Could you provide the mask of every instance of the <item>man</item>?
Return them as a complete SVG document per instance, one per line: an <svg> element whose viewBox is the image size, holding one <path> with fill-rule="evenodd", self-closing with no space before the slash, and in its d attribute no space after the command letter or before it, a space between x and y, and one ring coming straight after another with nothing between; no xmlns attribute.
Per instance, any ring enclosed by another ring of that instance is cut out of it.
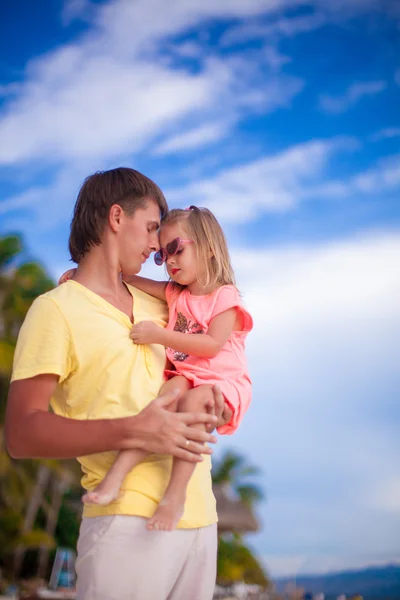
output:
<svg viewBox="0 0 400 600"><path fill-rule="evenodd" d="M99 483L114 460L116 451L126 448L140 448L153 453L126 477L118 500L107 506L85 505L78 544L77 571L77 600L208 600L212 598L215 579L216 545L216 511L211 486L209 449L203 443L216 441L212 435L192 426L200 423L215 427L230 418L223 414L223 399L217 389L207 401L216 414L179 414L168 411L168 405L177 400L176 395L155 398L162 383L165 360L164 347L134 345L129 336L132 324L141 320L153 320L159 324L166 323L166 309L163 303L123 283L119 274L136 274L152 252L157 251L160 219L167 209L163 194L151 180L134 170L121 168L89 176L82 187L74 209L69 244L71 258L79 264L73 279L35 300L21 329L16 350L6 418L6 441L12 457L78 457L84 473L83 486L91 490ZM172 455L199 463L189 485L183 518L174 532L147 531L146 521L154 512L168 482ZM50 403L54 412L47 411Z"/></svg>

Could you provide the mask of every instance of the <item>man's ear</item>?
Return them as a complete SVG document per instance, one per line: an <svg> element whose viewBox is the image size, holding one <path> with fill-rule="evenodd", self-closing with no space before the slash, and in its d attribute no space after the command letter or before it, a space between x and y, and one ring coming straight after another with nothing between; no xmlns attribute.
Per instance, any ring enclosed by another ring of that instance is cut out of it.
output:
<svg viewBox="0 0 400 600"><path fill-rule="evenodd" d="M109 223L111 228L113 232L117 232L120 226L121 220L121 218L123 214L123 210L121 206L117 204L115 204L111 206L109 213Z"/></svg>

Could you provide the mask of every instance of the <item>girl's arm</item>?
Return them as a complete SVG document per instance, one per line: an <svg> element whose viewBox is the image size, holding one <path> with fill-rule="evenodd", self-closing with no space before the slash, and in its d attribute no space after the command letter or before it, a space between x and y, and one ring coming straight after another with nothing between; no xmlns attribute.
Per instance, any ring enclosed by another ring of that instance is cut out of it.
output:
<svg viewBox="0 0 400 600"><path fill-rule="evenodd" d="M187 334L160 328L152 322L146 321L141 322L133 326L131 334L134 343L141 344L157 343L173 349L182 352L195 356L209 358L215 357L227 341L235 327L236 329L237 313L236 308L231 308L219 314L211 320L207 334Z"/></svg>
<svg viewBox="0 0 400 600"><path fill-rule="evenodd" d="M160 282L145 278L135 275L125 276L122 278L125 282L141 290L148 294L161 300L166 300L165 291L166 286L168 282ZM58 285L64 283L73 277L76 271L76 268L69 270L62 274L58 282Z"/></svg>
<svg viewBox="0 0 400 600"><path fill-rule="evenodd" d="M130 275L132 276L123 277L123 280L127 283L152 296L165 301L166 299L165 290L168 283L164 281L162 282L153 280L135 275Z"/></svg>

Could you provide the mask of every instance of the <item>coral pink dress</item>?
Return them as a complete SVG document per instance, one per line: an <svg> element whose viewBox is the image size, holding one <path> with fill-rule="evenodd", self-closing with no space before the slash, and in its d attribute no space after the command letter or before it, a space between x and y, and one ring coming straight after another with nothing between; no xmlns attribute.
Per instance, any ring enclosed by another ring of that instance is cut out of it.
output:
<svg viewBox="0 0 400 600"><path fill-rule="evenodd" d="M193 356L167 348L167 356L176 369L166 371L167 377L182 375L195 387L206 384L211 385L218 383L225 399L233 411L232 418L230 422L218 428L219 434L232 434L238 427L251 401L251 384L245 354L245 340L248 333L253 327L252 317L244 307L237 289L232 285L226 285L216 289L209 295L199 296L193 295L186 289L180 290L172 283L168 283L166 289L166 298L169 309L169 320L167 329L187 334L203 334L207 333L211 320L219 314L231 308L236 308L242 319L242 327L240 331L233 331L225 344L215 357L209 358Z"/></svg>

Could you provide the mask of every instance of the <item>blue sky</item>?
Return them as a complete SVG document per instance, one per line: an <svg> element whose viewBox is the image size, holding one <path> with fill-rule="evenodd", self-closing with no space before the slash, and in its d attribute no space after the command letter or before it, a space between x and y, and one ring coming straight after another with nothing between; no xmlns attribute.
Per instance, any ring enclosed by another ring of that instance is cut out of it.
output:
<svg viewBox="0 0 400 600"><path fill-rule="evenodd" d="M26 0L0 4L0 233L22 231L30 255L41 259L55 278L68 266L67 237L74 200L84 177L96 170L125 165L140 169L161 185L171 206L206 205L216 213L227 234L239 285L256 324L247 346L254 387L254 401L240 431L232 438L220 439L219 450L234 446L262 469L261 481L268 499L259 508L263 531L248 538L273 575L332 570L400 560L399 380L400 284L400 152L400 12L396 2L372 0L235 0L216 2L212 0L114 0L110 2L43 0L38 8ZM161 278L160 271L148 264L145 274Z"/></svg>

